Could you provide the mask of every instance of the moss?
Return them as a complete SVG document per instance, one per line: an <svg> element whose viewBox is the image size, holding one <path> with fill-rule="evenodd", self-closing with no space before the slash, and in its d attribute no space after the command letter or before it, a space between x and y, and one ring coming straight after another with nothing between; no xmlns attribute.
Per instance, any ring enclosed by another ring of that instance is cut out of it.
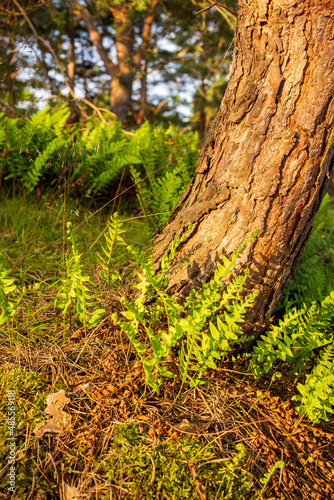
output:
<svg viewBox="0 0 334 500"><path fill-rule="evenodd" d="M136 498L146 500L169 499L178 500L182 498L197 500L199 496L196 488L194 478L190 471L189 464L198 475L198 479L203 486L207 499L223 498L227 500L239 500L255 498L255 491L250 489L254 479L243 467L246 460L245 448L241 445L237 446L238 454L230 461L217 461L213 443L203 447L203 443L197 439L187 436L177 440L169 440L161 444L152 443L140 432L135 424L119 426L117 433L112 443L105 467L106 474L117 492L121 488L123 499Z"/></svg>
<svg viewBox="0 0 334 500"><path fill-rule="evenodd" d="M25 499L29 497L33 484L34 492L39 492L42 498L46 498L46 492L52 490L57 485L50 485L41 472L38 465L45 460L46 453L32 433L38 422L42 422L46 420L45 410L46 398L50 391L48 387L42 381L40 375L21 367L3 370L0 374L0 417L3 424L0 429L0 461L5 467L10 457L8 443L14 441L7 438L13 437L8 425L6 425L8 414L8 391L12 392L15 405L15 425L13 429L15 440L15 482L16 488L13 498ZM8 493L7 475L9 468L0 479L0 490Z"/></svg>

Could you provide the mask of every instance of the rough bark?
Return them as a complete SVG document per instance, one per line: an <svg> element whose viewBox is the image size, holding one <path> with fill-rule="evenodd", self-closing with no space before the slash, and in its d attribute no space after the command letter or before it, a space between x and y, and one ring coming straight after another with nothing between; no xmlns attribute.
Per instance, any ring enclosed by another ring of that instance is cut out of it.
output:
<svg viewBox="0 0 334 500"><path fill-rule="evenodd" d="M170 246L171 241L185 232L190 222L194 226L181 246L171 266L169 274L169 292L181 301L194 288L212 277L216 262L222 254L229 255L257 229L260 235L246 246L240 257L240 268L249 267L252 273L247 288L259 290L259 295L247 318L246 332L258 334L267 322L310 234L313 220L326 191L333 168L334 146L334 1L328 0L239 0L234 55L227 89L200 154L194 179L156 241L155 263L158 267L162 256Z"/></svg>

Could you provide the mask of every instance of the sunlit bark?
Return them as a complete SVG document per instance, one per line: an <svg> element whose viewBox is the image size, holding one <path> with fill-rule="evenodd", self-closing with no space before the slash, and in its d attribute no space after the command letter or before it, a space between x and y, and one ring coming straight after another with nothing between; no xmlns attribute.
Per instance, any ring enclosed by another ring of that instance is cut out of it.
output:
<svg viewBox="0 0 334 500"><path fill-rule="evenodd" d="M217 261L222 254L229 255L256 230L260 230L258 238L246 246L240 257L240 268L250 267L252 273L247 288L259 290L259 295L247 318L246 332L259 333L270 318L282 290L298 260L310 233L313 220L328 186L333 167L334 145L334 3L330 0L240 0L238 4L238 15L234 55L227 89L200 154L193 182L180 201L167 224L156 238L155 262L157 266L172 240L184 233L191 222L192 228L176 255L169 272L169 292L181 300L195 287L211 279Z"/></svg>

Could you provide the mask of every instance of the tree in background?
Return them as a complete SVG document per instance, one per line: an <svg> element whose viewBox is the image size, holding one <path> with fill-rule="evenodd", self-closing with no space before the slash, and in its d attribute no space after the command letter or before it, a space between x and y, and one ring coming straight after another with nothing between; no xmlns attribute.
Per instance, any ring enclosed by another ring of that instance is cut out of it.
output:
<svg viewBox="0 0 334 500"><path fill-rule="evenodd" d="M196 85L197 89L192 104L192 115L190 119L194 127L199 131L200 139L203 140L210 121L214 117L225 88L230 65L236 17L234 10L236 6L236 1L229 2L229 6L213 5L209 6L207 1L199 0L180 6L178 2L172 0L165 3L169 13L169 28L172 34L170 38L177 46L179 51L174 63L175 70L174 74L176 81L183 78L189 81L192 86Z"/></svg>
<svg viewBox="0 0 334 500"><path fill-rule="evenodd" d="M198 122L198 112L201 116L200 129L202 136L210 113L206 93L221 71L220 67L222 55L232 43L233 31L216 7L207 10L207 3L202 0L187 0L181 3L174 0L106 0L80 2L76 0L41 0L37 2L30 0L6 0L1 8L0 31L4 45L10 40L15 54L15 62L17 69L14 102L19 98L17 73L23 76L21 88L29 83L32 93L26 95L37 97L43 89L52 95L68 102L71 109L70 123L85 115L88 103L97 108L111 109L125 126L139 125L146 118L153 122L182 120L177 110L181 100L182 89L189 88L189 97L193 92L193 88L198 86L200 99L195 108L193 122ZM7 92L11 84L7 78L3 85ZM164 96L154 89L164 87ZM224 76L229 70L226 64ZM204 8L204 12L195 14ZM234 0L228 4L235 5Z"/></svg>
<svg viewBox="0 0 334 500"><path fill-rule="evenodd" d="M137 72L146 73L148 52L150 45L150 33L158 0L151 0L115 1L103 0L87 3L87 7L74 0L70 0L71 7L75 15L83 21L92 43L96 49L104 65L106 72L111 77L110 92L110 103L111 109L120 121L125 125L131 108L132 90L133 81ZM113 60L103 42L103 36L100 31L106 30L108 37L112 40L117 62ZM142 89L143 101L146 97L146 79L145 74L142 79ZM141 122L145 114L144 101L139 111L140 117L136 120ZM140 28L140 43L136 43L138 36L138 28ZM103 23L98 23L99 18L103 18ZM112 30L109 29L110 22ZM137 30L137 37L134 36Z"/></svg>
<svg viewBox="0 0 334 500"><path fill-rule="evenodd" d="M165 251L192 225L191 230L179 247L169 269L169 292L181 302L195 288L212 279L216 263L225 255L229 255L255 232L259 232L258 237L247 244L240 256L239 269L250 268L251 273L247 288L260 291L247 317L246 333L257 335L268 322L282 290L298 260L310 233L313 220L328 186L334 163L334 38L334 5L332 1L263 0L258 3L239 0L234 55L227 88L200 154L194 179L175 209L166 225L156 239L155 263L158 268Z"/></svg>
<svg viewBox="0 0 334 500"><path fill-rule="evenodd" d="M31 41L31 31L17 6L15 1L9 0L0 5L0 57L2 78L0 82L1 102L2 111L20 114L34 108L37 100L35 91L47 87L53 93L57 93L59 88L57 79L50 76L49 72L55 69L52 62L46 53L46 47L37 40L33 48ZM42 36L48 33L50 41L54 30L52 13L42 0L33 2L28 0L23 5L31 21ZM56 46L57 40L53 39L52 44ZM39 58L35 53L39 49ZM22 109L23 102L25 105Z"/></svg>

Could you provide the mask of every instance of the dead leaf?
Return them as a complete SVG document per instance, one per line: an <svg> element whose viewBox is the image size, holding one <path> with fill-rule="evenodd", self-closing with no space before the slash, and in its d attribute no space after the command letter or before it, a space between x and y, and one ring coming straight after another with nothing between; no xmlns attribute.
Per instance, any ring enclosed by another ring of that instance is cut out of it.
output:
<svg viewBox="0 0 334 500"><path fill-rule="evenodd" d="M193 434L197 434L205 432L209 427L210 426L210 422L203 421L199 422L190 422L186 419L183 419L181 423L178 424L173 426L174 427L178 430L185 433Z"/></svg>
<svg viewBox="0 0 334 500"><path fill-rule="evenodd" d="M83 331L80 329L78 329L68 338L68 342L71 343L75 342L79 340L83 337Z"/></svg>
<svg viewBox="0 0 334 500"><path fill-rule="evenodd" d="M35 435L39 438L43 436L45 432L50 432L57 433L61 435L65 433L71 421L71 415L67 413L62 411L64 405L71 401L65 395L65 390L60 390L59 392L49 395L46 399L47 407L45 413L52 415L53 418L43 423L38 423L34 431Z"/></svg>
<svg viewBox="0 0 334 500"><path fill-rule="evenodd" d="M139 414L137 417L137 419L145 422L149 422L152 418L151 415Z"/></svg>
<svg viewBox="0 0 334 500"><path fill-rule="evenodd" d="M72 486L67 485L69 484L64 483L64 495L63 500L80 500L79 491L76 487Z"/></svg>

